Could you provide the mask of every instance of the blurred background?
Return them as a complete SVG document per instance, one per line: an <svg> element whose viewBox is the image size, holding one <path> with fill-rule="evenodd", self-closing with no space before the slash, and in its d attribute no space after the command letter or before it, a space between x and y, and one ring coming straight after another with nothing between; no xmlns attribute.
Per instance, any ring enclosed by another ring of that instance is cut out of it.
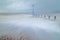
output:
<svg viewBox="0 0 60 40"><path fill-rule="evenodd" d="M11 13L9 12L14 13L19 13L23 12L30 13L32 12L32 8L34 8L35 13L60 13L60 7L59 3L60 5L60 0L0 0L0 13ZM34 5L34 7L31 6Z"/></svg>
<svg viewBox="0 0 60 40"><path fill-rule="evenodd" d="M60 13L60 7L59 3L60 5L60 0L0 0L0 14L5 14L3 15L10 14L8 15L13 14L31 14L36 16L40 16L41 14L46 15L50 16L49 15L52 17L53 16L57 16L57 19L59 19Z"/></svg>
<svg viewBox="0 0 60 40"><path fill-rule="evenodd" d="M20 37L23 36L23 40L24 39L26 35L26 38L28 37L30 39L29 40L60 40L60 0L0 0L0 36L2 36L3 34L2 40L3 39L5 38L7 40L5 37L7 37L3 35L6 35L13 36L18 38L22 38ZM24 40L28 40L28 39L26 39Z"/></svg>

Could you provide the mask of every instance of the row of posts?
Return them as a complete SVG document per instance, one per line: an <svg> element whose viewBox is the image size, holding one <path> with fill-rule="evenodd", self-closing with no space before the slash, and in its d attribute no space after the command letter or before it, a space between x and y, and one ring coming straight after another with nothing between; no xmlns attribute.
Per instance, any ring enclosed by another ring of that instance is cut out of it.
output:
<svg viewBox="0 0 60 40"><path fill-rule="evenodd" d="M34 5L32 5L32 15L37 17L41 16L42 19L43 17L43 15L37 14L34 12L35 8L34 10ZM51 17L52 16L47 16L50 21ZM56 20L56 16L55 15L53 19ZM46 18L46 15L44 15L44 18Z"/></svg>
<svg viewBox="0 0 60 40"><path fill-rule="evenodd" d="M43 18L51 20L52 17L54 21L55 20L58 19L56 18L58 17L54 16L53 17L49 15L44 15L44 16L39 14L37 15L38 14L33 14L34 17L38 17ZM46 17L47 17L48 18L46 18Z"/></svg>
<svg viewBox="0 0 60 40"><path fill-rule="evenodd" d="M46 15L42 16L44 15L40 15L41 18L44 18L42 17L46 18ZM52 16L47 16L47 20L48 18L50 21L51 17ZM53 20L56 20L56 16L53 16Z"/></svg>

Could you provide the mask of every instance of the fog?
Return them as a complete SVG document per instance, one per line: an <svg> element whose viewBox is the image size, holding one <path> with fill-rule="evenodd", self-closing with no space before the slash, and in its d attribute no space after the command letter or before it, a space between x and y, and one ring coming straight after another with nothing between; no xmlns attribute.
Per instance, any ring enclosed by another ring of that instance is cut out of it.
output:
<svg viewBox="0 0 60 40"><path fill-rule="evenodd" d="M13 39L15 40L20 39L18 40L22 39L20 40L60 40L60 0L0 0L0 37L3 36L6 37L3 35L6 35L15 37L17 37ZM3 37L1 38L5 39Z"/></svg>
<svg viewBox="0 0 60 40"><path fill-rule="evenodd" d="M7 15L3 16L5 15L2 16L1 14L0 21L0 36L5 35L11 35L9 36L13 35L12 36L21 38L23 35L23 40L24 38L24 36L28 38L28 39L25 40L60 40L60 24L59 26L60 22L58 21L52 21L48 19L48 20L42 18L38 18L37 16L37 18L32 16L33 15L28 15L22 14L24 15L20 14L22 15L8 15L10 16Z"/></svg>

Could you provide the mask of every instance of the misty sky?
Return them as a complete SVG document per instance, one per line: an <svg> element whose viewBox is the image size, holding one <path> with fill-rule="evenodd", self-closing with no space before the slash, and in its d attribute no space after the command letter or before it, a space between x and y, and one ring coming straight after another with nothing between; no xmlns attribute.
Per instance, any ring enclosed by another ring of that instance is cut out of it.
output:
<svg viewBox="0 0 60 40"><path fill-rule="evenodd" d="M60 0L0 0L0 12L32 12L32 5L34 5L34 11L37 12L60 12Z"/></svg>

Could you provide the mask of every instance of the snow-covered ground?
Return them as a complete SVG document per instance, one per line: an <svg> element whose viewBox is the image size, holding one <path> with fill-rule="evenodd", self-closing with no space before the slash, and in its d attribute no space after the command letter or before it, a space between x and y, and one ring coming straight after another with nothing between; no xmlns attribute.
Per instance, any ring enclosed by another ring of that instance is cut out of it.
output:
<svg viewBox="0 0 60 40"><path fill-rule="evenodd" d="M60 23L55 21L43 20L45 19L40 18L36 18L31 15L26 15L22 14L24 15L11 15L7 16L6 14L6 16L2 16L1 14L0 19L0 35L6 35L6 34L10 35L10 34L15 36L18 37L22 37L22 35L24 39L24 37L29 38L24 40L60 40L60 24L59 26Z"/></svg>

